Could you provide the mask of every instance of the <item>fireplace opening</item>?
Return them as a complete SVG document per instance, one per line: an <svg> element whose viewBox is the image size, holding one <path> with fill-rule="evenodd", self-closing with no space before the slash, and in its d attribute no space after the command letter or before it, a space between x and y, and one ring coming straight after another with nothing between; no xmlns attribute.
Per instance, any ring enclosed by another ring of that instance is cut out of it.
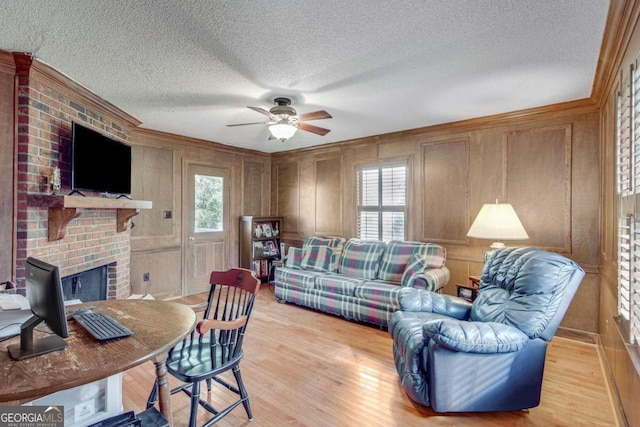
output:
<svg viewBox="0 0 640 427"><path fill-rule="evenodd" d="M79 300L83 302L87 302L105 300L107 296L108 278L108 265L98 267L61 278L64 297L64 301L75 300Z"/></svg>

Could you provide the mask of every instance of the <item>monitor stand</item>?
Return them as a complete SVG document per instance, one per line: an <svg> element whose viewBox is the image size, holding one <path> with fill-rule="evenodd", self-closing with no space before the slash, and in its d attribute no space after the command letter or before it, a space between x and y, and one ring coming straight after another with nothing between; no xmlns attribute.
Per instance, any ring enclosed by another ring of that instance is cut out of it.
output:
<svg viewBox="0 0 640 427"><path fill-rule="evenodd" d="M21 327L20 344L12 344L7 347L10 357L14 360L21 360L26 359L51 352L61 350L67 347L66 341L58 335L51 335L34 341L33 336L33 331L36 326L42 322L41 318L34 315L24 323Z"/></svg>

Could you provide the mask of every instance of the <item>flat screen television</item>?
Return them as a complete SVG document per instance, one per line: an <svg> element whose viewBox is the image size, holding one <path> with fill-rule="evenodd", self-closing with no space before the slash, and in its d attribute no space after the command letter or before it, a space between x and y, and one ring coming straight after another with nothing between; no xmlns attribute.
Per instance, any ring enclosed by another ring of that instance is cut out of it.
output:
<svg viewBox="0 0 640 427"><path fill-rule="evenodd" d="M72 122L72 151L71 155L72 167L71 179L72 183L72 190L77 191L83 190L120 195L129 195L131 191L131 146L104 135L77 123Z"/></svg>
<svg viewBox="0 0 640 427"><path fill-rule="evenodd" d="M69 337L61 280L58 267L52 265L37 259L30 257L26 261L25 277L27 297L33 316L24 322L21 326L20 343L7 346L10 357L16 361L67 348L67 344L63 338ZM33 334L34 328L44 321L48 327L55 335L51 335L35 340Z"/></svg>

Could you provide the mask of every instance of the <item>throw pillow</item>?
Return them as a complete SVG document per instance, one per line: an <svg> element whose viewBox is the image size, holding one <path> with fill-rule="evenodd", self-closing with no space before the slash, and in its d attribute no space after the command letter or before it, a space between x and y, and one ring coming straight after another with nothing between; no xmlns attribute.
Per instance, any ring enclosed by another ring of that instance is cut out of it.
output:
<svg viewBox="0 0 640 427"><path fill-rule="evenodd" d="M293 247L289 247L287 257L285 263L285 267L295 269L301 269L300 264L302 260L303 254L302 249Z"/></svg>
<svg viewBox="0 0 640 427"><path fill-rule="evenodd" d="M302 269L308 270L325 272L330 271L333 252L332 249L326 246L307 246L304 250L303 257L300 265Z"/></svg>
<svg viewBox="0 0 640 427"><path fill-rule="evenodd" d="M405 269L401 279L401 286L409 286L411 277L417 273L421 273L424 269L427 264L427 260L422 254L416 253L410 259Z"/></svg>
<svg viewBox="0 0 640 427"><path fill-rule="evenodd" d="M312 236L305 239L303 243L303 249L309 246L327 246L335 250L340 251L344 245L345 239L341 237L319 236Z"/></svg>
<svg viewBox="0 0 640 427"><path fill-rule="evenodd" d="M350 239L344 246L339 263L339 267L338 272L351 277L367 279L371 280L376 279L377 275L379 262L386 247L386 243L381 241Z"/></svg>
<svg viewBox="0 0 640 427"><path fill-rule="evenodd" d="M303 250L310 246L327 246L333 250L333 256L334 260L331 261L331 265L329 268L330 272L338 272L338 265L340 258L345 239L341 237L321 236L313 236L305 239L302 246Z"/></svg>

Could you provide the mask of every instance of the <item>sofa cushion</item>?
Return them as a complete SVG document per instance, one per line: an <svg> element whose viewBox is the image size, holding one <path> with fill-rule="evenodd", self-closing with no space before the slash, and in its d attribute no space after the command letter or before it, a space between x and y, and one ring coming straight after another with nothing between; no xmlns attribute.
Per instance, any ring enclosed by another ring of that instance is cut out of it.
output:
<svg viewBox="0 0 640 427"><path fill-rule="evenodd" d="M386 243L379 241L370 241L355 239L350 239L344 245L339 264L338 272L348 276L367 279L375 279L377 275L380 259L386 247Z"/></svg>
<svg viewBox="0 0 640 427"><path fill-rule="evenodd" d="M374 301L394 306L395 307L399 307L398 294L401 288L400 286L386 282L376 280L372 281L367 281L355 288L355 296L363 299L368 301L366 302Z"/></svg>
<svg viewBox="0 0 640 427"><path fill-rule="evenodd" d="M318 277L316 280L315 288L332 293L354 296L355 294L355 289L364 282L364 279L360 279L337 274L326 274Z"/></svg>
<svg viewBox="0 0 640 427"><path fill-rule="evenodd" d="M301 248L290 247L288 251L287 257L284 265L288 268L297 269L301 269L300 265L303 257L303 252Z"/></svg>
<svg viewBox="0 0 640 427"><path fill-rule="evenodd" d="M300 267L305 270L309 270L325 272L331 271L332 266L333 252L331 248L327 246L312 246L314 245L303 248L303 257L300 263Z"/></svg>
<svg viewBox="0 0 640 427"><path fill-rule="evenodd" d="M309 270L293 269L285 267L283 268L276 268L274 276L275 281L287 283L298 287L311 289L314 288L316 279L319 275L323 275L324 273Z"/></svg>
<svg viewBox="0 0 640 427"><path fill-rule="evenodd" d="M287 283L278 283L275 289L275 296L279 299L308 307L325 312L335 314L350 320L361 322L365 322L386 327L389 318L398 308L372 301L365 304L359 299L353 296L326 292L318 289L303 289L298 287L294 287Z"/></svg>
<svg viewBox="0 0 640 427"><path fill-rule="evenodd" d="M446 255L444 247L436 244L430 243L406 241L391 241L388 244L384 254L380 263L380 269L378 274L378 278L386 281L400 283L402 279L403 274L413 255L418 254L422 256L425 260L424 264L425 268L438 268L443 267Z"/></svg>

